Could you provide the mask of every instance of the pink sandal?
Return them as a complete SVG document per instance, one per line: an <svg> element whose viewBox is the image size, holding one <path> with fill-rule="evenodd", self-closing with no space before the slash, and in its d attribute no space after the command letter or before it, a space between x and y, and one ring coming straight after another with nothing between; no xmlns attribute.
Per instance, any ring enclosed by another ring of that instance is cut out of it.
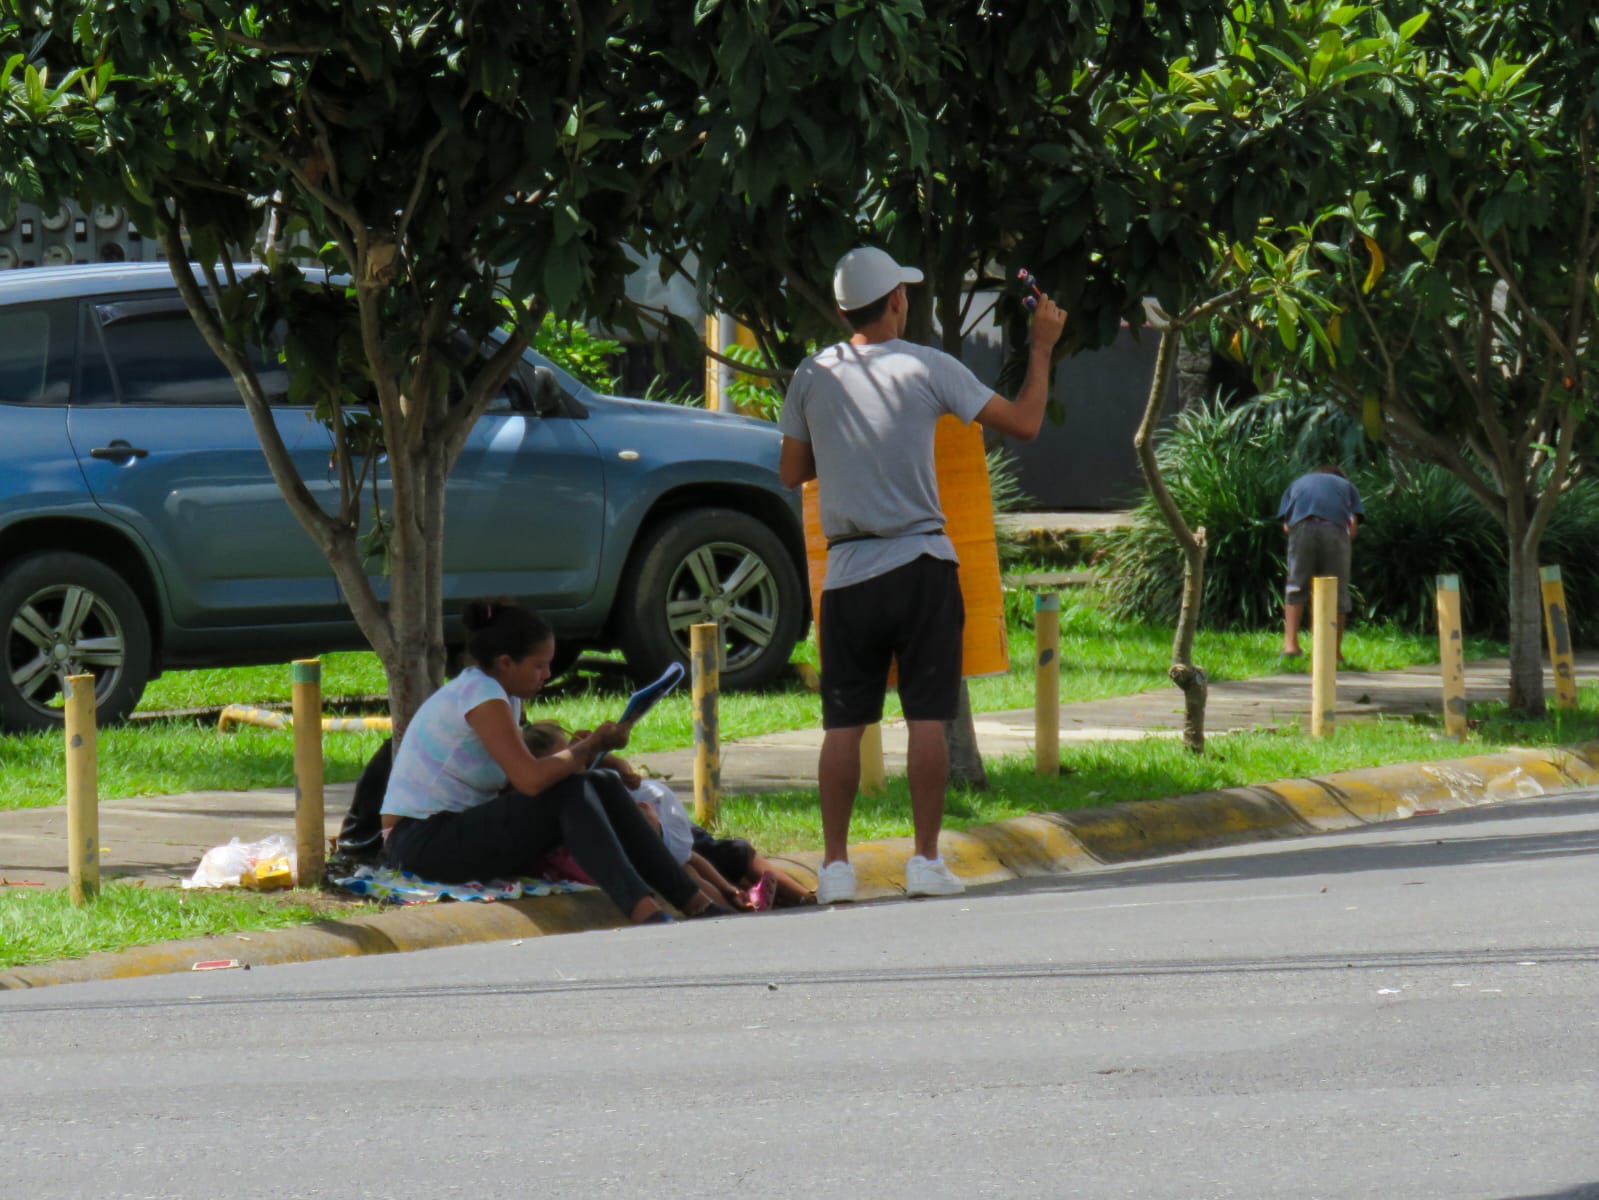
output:
<svg viewBox="0 0 1599 1200"><path fill-rule="evenodd" d="M758 883L749 889L747 893L754 911L764 911L772 908L774 904L777 890L775 877L771 871L763 873Z"/></svg>

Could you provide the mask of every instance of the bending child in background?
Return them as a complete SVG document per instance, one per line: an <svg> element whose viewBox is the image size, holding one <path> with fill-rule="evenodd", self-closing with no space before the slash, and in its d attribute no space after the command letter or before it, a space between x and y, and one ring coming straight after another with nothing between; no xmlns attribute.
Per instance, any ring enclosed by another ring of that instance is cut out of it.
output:
<svg viewBox="0 0 1599 1200"><path fill-rule="evenodd" d="M762 855L745 839L718 839L692 822L680 799L665 781L645 778L620 757L610 753L595 769L614 771L670 851L711 902L749 911L814 903L815 894ZM584 734L570 735L555 722L545 721L530 723L522 733L530 751L536 756L556 753Z"/></svg>

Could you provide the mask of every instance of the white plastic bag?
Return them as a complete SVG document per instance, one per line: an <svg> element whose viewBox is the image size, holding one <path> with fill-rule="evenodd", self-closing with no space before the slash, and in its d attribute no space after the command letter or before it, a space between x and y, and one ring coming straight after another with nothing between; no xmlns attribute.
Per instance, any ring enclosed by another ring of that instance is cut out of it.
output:
<svg viewBox="0 0 1599 1200"><path fill-rule="evenodd" d="M185 888L237 887L241 885L241 878L259 863L280 859L288 859L291 876L296 870L296 851L285 835L275 834L256 842L243 843L235 836L227 845L215 847L205 853L194 875L182 883Z"/></svg>

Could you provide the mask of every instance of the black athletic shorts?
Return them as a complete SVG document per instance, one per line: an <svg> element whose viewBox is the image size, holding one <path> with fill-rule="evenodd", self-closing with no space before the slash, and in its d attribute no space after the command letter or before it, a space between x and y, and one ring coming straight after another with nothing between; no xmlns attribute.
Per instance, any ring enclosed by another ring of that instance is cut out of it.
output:
<svg viewBox="0 0 1599 1200"><path fill-rule="evenodd" d="M956 715L959 703L965 613L956 563L925 554L910 563L858 584L823 592L820 620L821 686L824 730L868 725L881 721L890 663L898 661L898 691L906 720L950 720Z"/></svg>

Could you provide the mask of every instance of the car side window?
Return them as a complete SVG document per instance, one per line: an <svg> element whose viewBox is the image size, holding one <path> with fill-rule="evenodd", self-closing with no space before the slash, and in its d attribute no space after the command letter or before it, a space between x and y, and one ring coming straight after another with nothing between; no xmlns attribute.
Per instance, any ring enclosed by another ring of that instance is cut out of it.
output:
<svg viewBox="0 0 1599 1200"><path fill-rule="evenodd" d="M517 414L536 417L558 417L567 415L567 406L572 402L552 373L542 384L535 370L523 360L514 366L510 375L484 410L485 415L506 415ZM458 387L453 387L450 394L450 404L459 404L465 393Z"/></svg>
<svg viewBox="0 0 1599 1200"><path fill-rule="evenodd" d="M73 320L72 304L46 303L9 308L4 315L5 336L0 339L0 404L39 405L61 405L67 402L69 391Z"/></svg>
<svg viewBox="0 0 1599 1200"><path fill-rule="evenodd" d="M164 297L109 300L86 305L84 328L85 353L79 382L81 403L118 403L149 406L226 405L243 404L235 383L179 300ZM254 367L269 402L282 402L287 392L287 373L284 366L265 354L254 353Z"/></svg>
<svg viewBox="0 0 1599 1200"><path fill-rule="evenodd" d="M516 378L514 371L490 402L485 412L491 414L509 414L519 411L526 411L528 406L524 388Z"/></svg>

